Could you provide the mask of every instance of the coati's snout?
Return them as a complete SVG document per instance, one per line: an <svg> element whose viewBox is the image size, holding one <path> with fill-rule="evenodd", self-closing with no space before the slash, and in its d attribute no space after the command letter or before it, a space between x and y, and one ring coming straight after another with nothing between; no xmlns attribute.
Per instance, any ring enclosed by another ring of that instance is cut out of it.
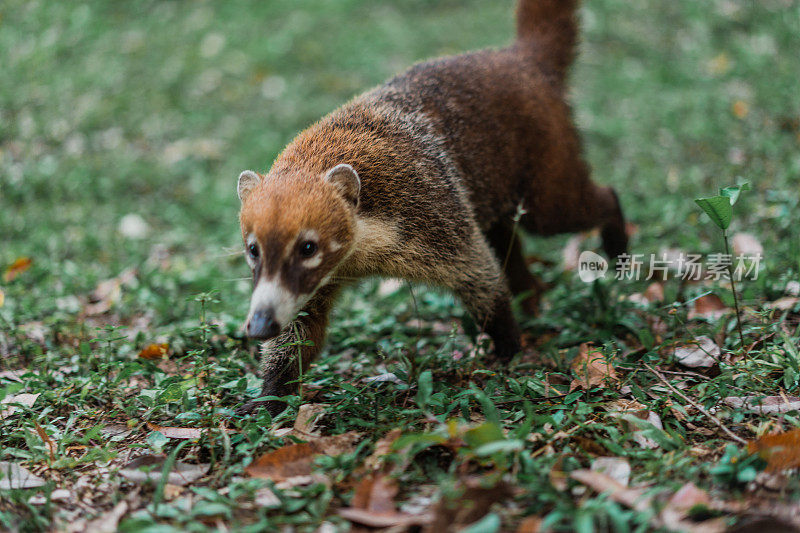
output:
<svg viewBox="0 0 800 533"><path fill-rule="evenodd" d="M240 219L246 259L252 271L254 286L245 330L249 337L266 340L277 336L295 317L303 307L320 288L329 283L338 267L351 251L355 224L355 215L360 187L358 175L352 167L342 164L311 180L299 171L274 171L264 177L251 171L245 171L239 176L238 193L242 203Z"/></svg>
<svg viewBox="0 0 800 533"><path fill-rule="evenodd" d="M246 332L248 337L257 339L266 340L277 336L281 329L279 324L275 319L275 314L273 308L268 308L254 312L246 324Z"/></svg>

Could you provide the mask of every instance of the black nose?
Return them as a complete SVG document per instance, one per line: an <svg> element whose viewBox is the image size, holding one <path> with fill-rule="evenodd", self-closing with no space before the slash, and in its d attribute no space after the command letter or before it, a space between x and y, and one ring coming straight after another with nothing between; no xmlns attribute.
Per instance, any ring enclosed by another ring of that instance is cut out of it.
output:
<svg viewBox="0 0 800 533"><path fill-rule="evenodd" d="M265 310L259 310L254 313L247 326L247 335L252 338L261 339L269 339L275 337L280 331L280 325L275 321L274 312L270 309Z"/></svg>

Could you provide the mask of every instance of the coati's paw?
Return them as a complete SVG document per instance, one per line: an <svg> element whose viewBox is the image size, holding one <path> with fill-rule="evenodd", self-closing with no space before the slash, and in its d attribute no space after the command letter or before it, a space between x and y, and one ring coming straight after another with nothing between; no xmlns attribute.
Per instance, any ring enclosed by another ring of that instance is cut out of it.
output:
<svg viewBox="0 0 800 533"><path fill-rule="evenodd" d="M235 410L235 414L238 416L247 416L252 414L261 409L267 409L271 417L275 417L279 414L286 408L287 404L283 402L272 400L265 400L263 401L251 401L247 402Z"/></svg>
<svg viewBox="0 0 800 533"><path fill-rule="evenodd" d="M500 362L505 363L509 362L515 355L521 352L522 348L519 339L509 339L497 340L496 338L495 342L494 359Z"/></svg>

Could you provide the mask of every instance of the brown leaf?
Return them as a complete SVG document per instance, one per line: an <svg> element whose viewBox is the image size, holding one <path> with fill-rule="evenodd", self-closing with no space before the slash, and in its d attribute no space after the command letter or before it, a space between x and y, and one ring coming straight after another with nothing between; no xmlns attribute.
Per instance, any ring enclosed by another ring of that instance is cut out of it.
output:
<svg viewBox="0 0 800 533"><path fill-rule="evenodd" d="M19 257L10 265L6 268L3 278L5 282L9 282L13 281L16 277L30 268L32 264L32 260L28 257Z"/></svg>
<svg viewBox="0 0 800 533"><path fill-rule="evenodd" d="M313 464L316 456L321 454L332 455L339 455L352 451L355 443L361 436L356 432L349 432L340 435L315 439L308 442L288 445L263 455L246 468L245 472L252 477L270 479L276 482L299 476L307 476L313 473Z"/></svg>
<svg viewBox="0 0 800 533"><path fill-rule="evenodd" d="M139 352L139 358L150 360L154 360L166 358L167 354L169 350L169 343L161 343L159 344L149 344Z"/></svg>
<svg viewBox="0 0 800 533"><path fill-rule="evenodd" d="M516 533L538 533L540 532L543 520L537 516L529 516L522 520L517 528Z"/></svg>
<svg viewBox="0 0 800 533"><path fill-rule="evenodd" d="M696 299L693 303L692 309L688 312L688 318L691 319L698 317L712 319L717 319L731 311L716 294L707 294Z"/></svg>
<svg viewBox="0 0 800 533"><path fill-rule="evenodd" d="M357 485L351 504L352 507L357 508L364 509L378 513L384 513L395 512L395 508L394 499L397 494L398 490L397 484L395 480L384 475L370 475L361 479Z"/></svg>
<svg viewBox="0 0 800 533"><path fill-rule="evenodd" d="M567 490L568 484L568 477L567 473L563 471L563 462L564 456L560 456L553 465L550 470L548 476L551 484L557 491L563 492Z"/></svg>
<svg viewBox="0 0 800 533"><path fill-rule="evenodd" d="M384 458L392 453L392 447L395 441L400 437L402 432L398 427L389 432L376 442L374 451L364 462L365 467L369 470L376 470L380 468L384 462Z"/></svg>
<svg viewBox="0 0 800 533"><path fill-rule="evenodd" d="M511 486L503 482L488 486L484 486L484 480L480 478L465 478L460 483L460 496L446 498L442 498L435 507L433 522L423 530L427 533L437 533L449 531L458 531L484 517L490 510L491 506L497 502L503 501L511 497L513 493Z"/></svg>
<svg viewBox="0 0 800 533"><path fill-rule="evenodd" d="M306 438L310 435L315 435L316 426L318 421L325 412L327 404L314 404L308 403L300 406L293 428L295 433Z"/></svg>
<svg viewBox="0 0 800 533"><path fill-rule="evenodd" d="M772 435L765 435L755 441L748 443L748 451L751 453L758 453L761 457L767 461L767 465L766 470L772 472L793 468L800 466L800 428L783 433Z"/></svg>
<svg viewBox="0 0 800 533"><path fill-rule="evenodd" d="M690 519L690 511L693 507L700 506L710 507L712 503L708 493L691 483L687 483L669 499L659 515L662 525L671 531L685 531L693 533L720 533L726 530L725 518L712 519L697 523Z"/></svg>
<svg viewBox="0 0 800 533"><path fill-rule="evenodd" d="M431 518L429 514L415 515L400 513L385 513L383 514L371 512L367 510L354 508L344 508L339 510L339 515L352 522L375 528L386 528L398 526L419 526L424 525L430 522Z"/></svg>
<svg viewBox="0 0 800 533"><path fill-rule="evenodd" d="M53 461L55 460L55 455L56 445L55 443L37 421L34 421L35 430L44 443L48 446L50 459Z"/></svg>
<svg viewBox="0 0 800 533"><path fill-rule="evenodd" d="M587 343L582 343L580 347L578 356L574 359L571 366L572 372L575 377L570 385L570 391L580 388L586 390L599 385L606 385L617 382L618 380L615 370L604 354L599 349Z"/></svg>

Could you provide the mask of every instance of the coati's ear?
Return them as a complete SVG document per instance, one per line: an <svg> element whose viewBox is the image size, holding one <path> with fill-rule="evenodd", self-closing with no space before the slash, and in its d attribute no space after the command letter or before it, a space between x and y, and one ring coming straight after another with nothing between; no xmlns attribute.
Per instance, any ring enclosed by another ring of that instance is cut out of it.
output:
<svg viewBox="0 0 800 533"><path fill-rule="evenodd" d="M258 174L250 170L246 170L239 174L237 191L240 201L243 202L255 186L260 182L261 178Z"/></svg>
<svg viewBox="0 0 800 533"><path fill-rule="evenodd" d="M324 179L337 187L346 200L354 205L358 205L361 184L359 176L353 167L347 164L339 164L328 171Z"/></svg>

